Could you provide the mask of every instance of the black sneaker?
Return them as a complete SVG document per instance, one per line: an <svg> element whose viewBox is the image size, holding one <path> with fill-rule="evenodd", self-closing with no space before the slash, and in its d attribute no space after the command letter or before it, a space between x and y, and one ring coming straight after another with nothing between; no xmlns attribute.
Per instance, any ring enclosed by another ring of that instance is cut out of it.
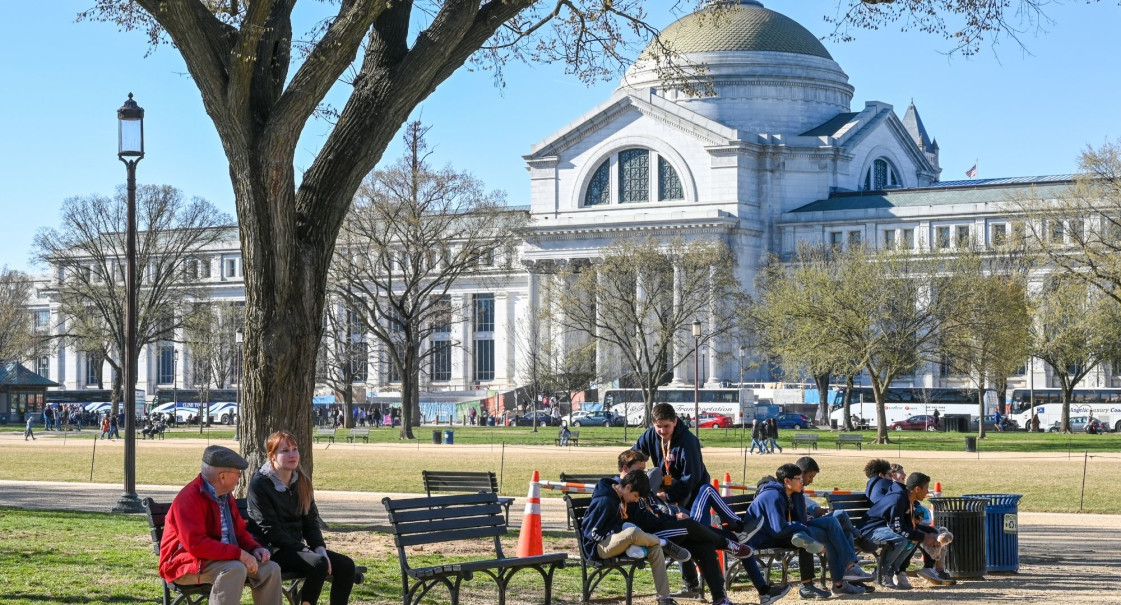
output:
<svg viewBox="0 0 1121 605"><path fill-rule="evenodd" d="M686 584L684 587L670 595L672 597L687 599L699 599L701 596L700 587Z"/></svg>
<svg viewBox="0 0 1121 605"><path fill-rule="evenodd" d="M799 591L799 595L801 599L826 599L833 595L829 592L817 587L812 583L803 583Z"/></svg>
<svg viewBox="0 0 1121 605"><path fill-rule="evenodd" d="M737 541L743 544L747 544L760 530L763 527L765 520L762 516L753 518L745 516L743 522L744 531L736 533Z"/></svg>
<svg viewBox="0 0 1121 605"><path fill-rule="evenodd" d="M668 540L664 546L662 546L663 552L667 559L671 559L680 563L683 563L691 559L691 553L684 548Z"/></svg>
<svg viewBox="0 0 1121 605"><path fill-rule="evenodd" d="M782 585L780 586L772 586L768 588L767 592L760 594L760 605L770 605L780 600L790 591L791 587L788 585Z"/></svg>

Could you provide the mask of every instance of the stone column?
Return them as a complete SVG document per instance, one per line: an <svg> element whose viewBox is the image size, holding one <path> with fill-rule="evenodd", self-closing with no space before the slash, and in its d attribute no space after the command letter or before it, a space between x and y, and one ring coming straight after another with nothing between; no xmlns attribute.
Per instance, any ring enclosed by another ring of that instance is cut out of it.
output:
<svg viewBox="0 0 1121 605"><path fill-rule="evenodd" d="M499 384L510 384L514 372L511 367L514 360L512 350L516 338L515 334L512 310L512 305L509 300L509 293L504 290L495 292L495 329L494 334L495 360L495 372L494 381Z"/></svg>
<svg viewBox="0 0 1121 605"><path fill-rule="evenodd" d="M675 339L671 346L671 353L674 362L673 377L670 386L678 387L686 385L686 378L689 372L685 358L691 353L691 349L676 339L680 335L680 331L675 335ZM679 266L675 264L673 282L673 299L674 315L677 316L681 307L682 274Z"/></svg>
<svg viewBox="0 0 1121 605"><path fill-rule="evenodd" d="M467 294L458 294L451 297L452 307L459 316L452 329L452 339L457 346L453 346L452 361L452 383L460 384L465 389L472 388L472 373L469 361L471 348L470 334L471 326L471 296Z"/></svg>
<svg viewBox="0 0 1121 605"><path fill-rule="evenodd" d="M721 369L721 365L718 360L719 349L722 344L722 339L714 337L709 340L707 347L707 379L704 385L705 388L718 388L723 380ZM707 329L710 334L715 333L716 329L716 319L714 310L710 302L710 307L707 318ZM715 278L715 266L710 269L710 290ZM714 300L715 294L710 291L710 296L710 301Z"/></svg>

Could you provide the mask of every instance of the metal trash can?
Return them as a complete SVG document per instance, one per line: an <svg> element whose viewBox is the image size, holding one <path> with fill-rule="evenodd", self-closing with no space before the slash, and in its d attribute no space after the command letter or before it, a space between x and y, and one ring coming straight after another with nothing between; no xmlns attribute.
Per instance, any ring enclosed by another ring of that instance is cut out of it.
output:
<svg viewBox="0 0 1121 605"><path fill-rule="evenodd" d="M967 494L962 497L980 499L986 502L986 551L987 571L1017 573L1019 568L1018 553L1018 503L1022 496L1017 494Z"/></svg>
<svg viewBox="0 0 1121 605"><path fill-rule="evenodd" d="M977 436L969 436L965 438L965 452L977 452Z"/></svg>
<svg viewBox="0 0 1121 605"><path fill-rule="evenodd" d="M433 444L441 444L441 431L435 430L432 434L432 440Z"/></svg>
<svg viewBox="0 0 1121 605"><path fill-rule="evenodd" d="M443 430L443 444L454 444L454 430Z"/></svg>
<svg viewBox="0 0 1121 605"><path fill-rule="evenodd" d="M957 497L946 497L942 498L931 498L935 526L945 526L954 536L954 541L947 546L945 565L946 572L953 578L982 578L987 568L986 561L986 552L985 513L987 500L979 498Z"/></svg>

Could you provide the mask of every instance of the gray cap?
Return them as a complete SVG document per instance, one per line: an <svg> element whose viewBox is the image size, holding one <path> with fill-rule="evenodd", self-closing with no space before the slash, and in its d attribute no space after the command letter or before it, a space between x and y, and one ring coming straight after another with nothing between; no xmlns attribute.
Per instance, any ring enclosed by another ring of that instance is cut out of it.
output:
<svg viewBox="0 0 1121 605"><path fill-rule="evenodd" d="M226 447L218 445L211 445L205 449L202 458L202 462L213 467L226 468L235 468L241 470L248 468L248 462L236 452Z"/></svg>

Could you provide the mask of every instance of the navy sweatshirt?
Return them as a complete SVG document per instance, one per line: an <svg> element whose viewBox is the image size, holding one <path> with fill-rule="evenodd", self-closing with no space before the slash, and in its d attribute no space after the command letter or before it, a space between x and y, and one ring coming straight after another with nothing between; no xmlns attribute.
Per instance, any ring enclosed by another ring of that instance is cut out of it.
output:
<svg viewBox="0 0 1121 605"><path fill-rule="evenodd" d="M871 503L875 504L889 491L891 486L894 482L893 480L881 477L877 475L873 475L868 481L866 485L865 493Z"/></svg>
<svg viewBox="0 0 1121 605"><path fill-rule="evenodd" d="M703 462L699 441L678 418L670 441L670 459L668 476L672 477L671 485L651 486L651 491L655 492L666 491L668 501L688 509L702 486L712 482ZM646 453L649 457L648 465L665 467L661 438L651 426L637 440L632 449Z"/></svg>
<svg viewBox="0 0 1121 605"><path fill-rule="evenodd" d="M924 532L915 529L911 505L907 491L904 485L893 481L887 494L881 498L869 509L864 524L858 529L865 538L870 538L876 529L886 527L911 540L922 540L925 536Z"/></svg>
<svg viewBox="0 0 1121 605"><path fill-rule="evenodd" d="M784 485L778 482L768 482L759 488L748 510L748 517L764 517L764 524L751 541L752 546L765 544L785 532L796 531L809 531L806 525L806 506L804 493L794 492L787 500Z"/></svg>
<svg viewBox="0 0 1121 605"><path fill-rule="evenodd" d="M621 507L622 502L614 487L619 481L614 478L604 478L598 482L593 492L592 499L581 522L581 548L588 559L599 559L595 545L609 536L622 530L624 522L630 522L639 527L648 527L657 522L650 512L636 503L630 503L626 505L627 519L623 518Z"/></svg>

